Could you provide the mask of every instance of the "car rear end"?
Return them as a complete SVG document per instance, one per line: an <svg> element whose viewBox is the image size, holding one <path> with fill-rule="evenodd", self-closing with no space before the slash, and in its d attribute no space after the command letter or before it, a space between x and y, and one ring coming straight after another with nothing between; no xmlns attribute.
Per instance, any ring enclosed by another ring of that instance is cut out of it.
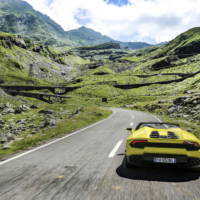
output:
<svg viewBox="0 0 200 200"><path fill-rule="evenodd" d="M148 166L158 165L156 166L163 165L175 166L186 167L190 167L195 166L200 164L200 145L198 139L190 133L185 132L180 129L168 130L156 130L149 128L144 128L141 132L132 135L128 138L126 146L126 155L127 163L134 165L141 165L145 166L150 165ZM148 132L144 135L144 131Z"/></svg>

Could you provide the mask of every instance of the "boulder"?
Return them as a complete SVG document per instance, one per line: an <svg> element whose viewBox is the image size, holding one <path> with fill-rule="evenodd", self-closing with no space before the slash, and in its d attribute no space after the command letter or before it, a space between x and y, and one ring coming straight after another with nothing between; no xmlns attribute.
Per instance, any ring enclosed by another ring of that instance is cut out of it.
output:
<svg viewBox="0 0 200 200"><path fill-rule="evenodd" d="M45 119L44 123L41 125L41 128L45 128L50 126L51 127L55 126L57 122L56 121L55 119L47 119L49 118Z"/></svg>
<svg viewBox="0 0 200 200"><path fill-rule="evenodd" d="M7 142L8 142L8 141L7 137L3 134L4 135L0 135L0 143L3 144Z"/></svg>
<svg viewBox="0 0 200 200"><path fill-rule="evenodd" d="M2 148L3 150L10 149L12 144L12 142L4 144Z"/></svg>
<svg viewBox="0 0 200 200"><path fill-rule="evenodd" d="M184 92L187 94L191 94L195 93L195 92L191 90L188 90Z"/></svg>
<svg viewBox="0 0 200 200"><path fill-rule="evenodd" d="M12 108L5 108L2 112L2 114L6 115L4 114L10 114L15 113L15 110Z"/></svg>
<svg viewBox="0 0 200 200"><path fill-rule="evenodd" d="M30 107L26 105L20 105L19 107L15 108L15 113L18 114L19 114L23 112L27 112L26 111L30 110Z"/></svg>
<svg viewBox="0 0 200 200"><path fill-rule="evenodd" d="M15 136L13 134L9 133L6 135L6 136L8 140L8 141L15 140Z"/></svg>
<svg viewBox="0 0 200 200"><path fill-rule="evenodd" d="M5 121L0 119L0 128L3 128L5 124Z"/></svg>
<svg viewBox="0 0 200 200"><path fill-rule="evenodd" d="M176 111L176 107L174 106L170 106L167 111L169 113L167 114L172 114Z"/></svg>
<svg viewBox="0 0 200 200"><path fill-rule="evenodd" d="M21 119L19 120L15 123L22 125L22 124L26 124L26 119Z"/></svg>
<svg viewBox="0 0 200 200"><path fill-rule="evenodd" d="M188 96L182 96L184 97L180 97L176 99L175 99L173 103L176 105L185 105L185 104L187 100L187 99L191 98Z"/></svg>

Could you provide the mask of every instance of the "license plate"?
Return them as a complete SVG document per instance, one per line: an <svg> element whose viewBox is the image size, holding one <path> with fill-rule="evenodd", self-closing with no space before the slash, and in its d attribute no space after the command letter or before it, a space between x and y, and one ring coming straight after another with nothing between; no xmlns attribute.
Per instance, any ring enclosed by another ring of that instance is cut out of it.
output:
<svg viewBox="0 0 200 200"><path fill-rule="evenodd" d="M159 157L155 157L154 159L153 157L153 162L158 163L176 163L176 158L165 158Z"/></svg>

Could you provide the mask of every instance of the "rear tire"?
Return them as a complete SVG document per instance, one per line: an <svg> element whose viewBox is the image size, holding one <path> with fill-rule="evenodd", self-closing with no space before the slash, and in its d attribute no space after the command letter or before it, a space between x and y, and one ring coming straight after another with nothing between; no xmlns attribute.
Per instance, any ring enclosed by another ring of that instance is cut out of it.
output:
<svg viewBox="0 0 200 200"><path fill-rule="evenodd" d="M133 167L128 161L127 157L125 157L125 164L126 168L132 168Z"/></svg>

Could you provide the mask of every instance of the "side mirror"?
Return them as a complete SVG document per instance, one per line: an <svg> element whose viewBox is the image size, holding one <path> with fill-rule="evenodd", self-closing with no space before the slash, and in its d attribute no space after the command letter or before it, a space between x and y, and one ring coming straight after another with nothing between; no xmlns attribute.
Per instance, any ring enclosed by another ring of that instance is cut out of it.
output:
<svg viewBox="0 0 200 200"><path fill-rule="evenodd" d="M126 128L127 131L132 131L134 129L130 128Z"/></svg>

